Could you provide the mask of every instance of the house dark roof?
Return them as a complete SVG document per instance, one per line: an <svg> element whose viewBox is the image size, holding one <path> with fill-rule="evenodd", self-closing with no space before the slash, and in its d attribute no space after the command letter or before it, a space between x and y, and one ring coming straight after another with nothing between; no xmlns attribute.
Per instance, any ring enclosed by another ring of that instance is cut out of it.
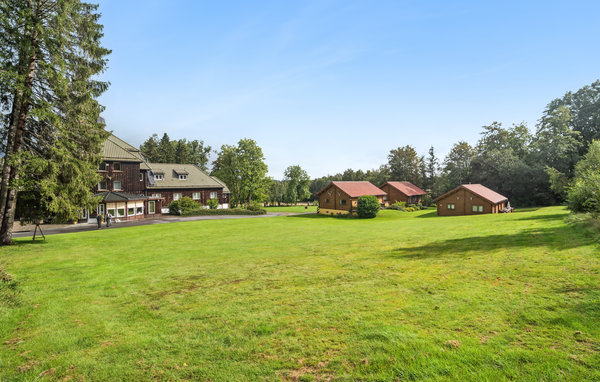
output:
<svg viewBox="0 0 600 382"><path fill-rule="evenodd" d="M103 142L102 153L103 160L117 161L136 162L140 163L140 169L144 170L148 170L149 168L139 149L134 147L115 136L112 134Z"/></svg>
<svg viewBox="0 0 600 382"><path fill-rule="evenodd" d="M330 185L334 185L340 189L345 193L352 198L359 197L364 195L368 195L381 196L386 195L386 193L369 182L367 181L333 181L315 194L318 195L327 189Z"/></svg>
<svg viewBox="0 0 600 382"><path fill-rule="evenodd" d="M463 184L436 198L435 201L437 201L443 198L461 188L463 188L469 191L494 204L497 204L509 200L506 197L480 184Z"/></svg>
<svg viewBox="0 0 600 382"><path fill-rule="evenodd" d="M229 193L229 191L223 182L209 175L196 166L192 164L153 163L149 163L154 174L164 174L164 179L156 181L148 186L148 189L198 189L202 188L223 189L223 192ZM187 180L178 179L180 175L188 175Z"/></svg>
<svg viewBox="0 0 600 382"><path fill-rule="evenodd" d="M112 191L105 192L101 192L94 195L95 197L101 196L101 202L119 202L137 200L144 200L149 198L143 195L138 195L120 192Z"/></svg>
<svg viewBox="0 0 600 382"><path fill-rule="evenodd" d="M411 196L426 195L426 192L413 184L407 181L392 181L384 183L380 188L387 184L391 186L401 192L407 196Z"/></svg>

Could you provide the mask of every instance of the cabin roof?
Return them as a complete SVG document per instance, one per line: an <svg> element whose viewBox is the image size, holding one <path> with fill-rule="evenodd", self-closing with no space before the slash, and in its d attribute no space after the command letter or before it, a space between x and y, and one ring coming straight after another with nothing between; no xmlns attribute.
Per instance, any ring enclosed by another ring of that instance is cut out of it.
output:
<svg viewBox="0 0 600 382"><path fill-rule="evenodd" d="M508 198L480 184L463 184L451 190L435 199L437 201L453 193L459 189L463 188L494 204L497 204L508 200Z"/></svg>
<svg viewBox="0 0 600 382"><path fill-rule="evenodd" d="M406 195L407 196L411 196L426 195L426 192L410 182L406 181L390 181L379 187L381 188L387 184Z"/></svg>
<svg viewBox="0 0 600 382"><path fill-rule="evenodd" d="M352 198L359 197L365 195L383 196L387 194L368 181L333 181L315 194L318 195L325 191L329 186L333 185L337 187L345 193Z"/></svg>

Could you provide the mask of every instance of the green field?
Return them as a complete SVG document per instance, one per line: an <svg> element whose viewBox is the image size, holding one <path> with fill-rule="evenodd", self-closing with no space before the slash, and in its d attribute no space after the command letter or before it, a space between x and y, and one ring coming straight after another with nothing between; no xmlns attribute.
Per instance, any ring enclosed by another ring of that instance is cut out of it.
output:
<svg viewBox="0 0 600 382"><path fill-rule="evenodd" d="M305 208L306 206L300 205L296 206L289 206L269 207L265 207L265 209L269 212L282 212L295 213L312 212L316 212L317 210L317 206L307 206L308 208Z"/></svg>
<svg viewBox="0 0 600 382"><path fill-rule="evenodd" d="M0 380L81 380L352 380L600 380L600 247L579 229L565 224L566 209L553 207L507 214L460 217L437 217L434 211L406 212L384 211L373 220L344 219L312 215L165 224L51 236L42 244L19 239L19 246L0 249L0 265L20 282L20 305L0 306Z"/></svg>

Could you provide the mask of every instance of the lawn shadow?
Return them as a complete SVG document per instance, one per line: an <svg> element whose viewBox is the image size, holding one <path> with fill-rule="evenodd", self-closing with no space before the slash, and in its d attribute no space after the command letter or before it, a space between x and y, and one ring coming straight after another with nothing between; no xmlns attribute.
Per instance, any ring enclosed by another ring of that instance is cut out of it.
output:
<svg viewBox="0 0 600 382"><path fill-rule="evenodd" d="M474 236L431 242L423 245L393 250L389 255L396 258L416 258L420 259L431 258L437 258L445 256L470 256L480 254L485 254L490 251L501 249L535 248L546 247L556 250L564 250L593 243L593 240L580 236L575 241L572 236L577 235L571 226L564 226L549 228L532 228L513 234L503 234L480 236Z"/></svg>
<svg viewBox="0 0 600 382"><path fill-rule="evenodd" d="M438 217L437 213L437 209L436 209L420 215L416 216L416 218L429 218Z"/></svg>
<svg viewBox="0 0 600 382"><path fill-rule="evenodd" d="M515 219L515 220L524 221L546 220L562 220L568 216L568 214L546 214L548 215L533 216L529 216Z"/></svg>

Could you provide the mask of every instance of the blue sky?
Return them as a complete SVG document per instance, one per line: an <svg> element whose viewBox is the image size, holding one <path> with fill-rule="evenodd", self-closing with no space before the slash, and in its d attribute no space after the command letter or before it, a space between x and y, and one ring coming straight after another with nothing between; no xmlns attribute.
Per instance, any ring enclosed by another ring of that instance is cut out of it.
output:
<svg viewBox="0 0 600 382"><path fill-rule="evenodd" d="M171 138L201 139L216 149L244 138L254 138L264 151L271 176L280 179L286 166L299 164L313 177L340 172L348 168L368 170L385 163L390 149L410 144L424 155L432 144L441 158L459 139L475 144L482 126L497 120L506 125L525 121L532 130L548 102L600 78L599 22L600 2L562 1L297 1L134 1L108 0L99 2L106 34L102 44L113 51L103 78L112 84L101 100L108 129L136 147L152 134L167 132Z"/></svg>

